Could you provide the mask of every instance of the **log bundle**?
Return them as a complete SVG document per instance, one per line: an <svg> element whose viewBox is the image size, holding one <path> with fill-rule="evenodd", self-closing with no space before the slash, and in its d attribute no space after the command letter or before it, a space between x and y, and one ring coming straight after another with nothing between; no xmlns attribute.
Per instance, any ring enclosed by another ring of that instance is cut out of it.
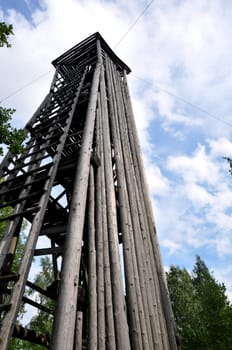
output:
<svg viewBox="0 0 232 350"><path fill-rule="evenodd" d="M25 302L52 315L53 330L44 343L38 332L35 342L55 350L92 349L143 350L176 350L174 321L163 270L137 133L127 83L127 75L130 71L129 67L118 58L99 34L95 33L52 62L56 71L48 94L25 128L28 135L24 153L16 157L8 153L2 162L0 192L1 208L11 208L0 219L6 227L0 246L0 346L2 350L8 349L11 339L19 334L15 329L21 304ZM41 288L28 279L35 256L49 256L53 268L52 287ZM28 286L36 292L51 298L55 301L55 310L50 310L27 297L25 293ZM17 271L13 271L13 262L16 258L17 244L22 234L25 220L28 226L25 244ZM33 332L22 332L19 338L33 342ZM46 247L41 248L41 236Z"/></svg>

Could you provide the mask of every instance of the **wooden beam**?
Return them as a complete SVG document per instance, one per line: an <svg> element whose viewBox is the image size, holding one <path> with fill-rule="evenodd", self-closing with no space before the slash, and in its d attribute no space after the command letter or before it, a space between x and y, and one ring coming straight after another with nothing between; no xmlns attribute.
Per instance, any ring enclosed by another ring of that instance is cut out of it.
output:
<svg viewBox="0 0 232 350"><path fill-rule="evenodd" d="M112 293L114 309L115 328L117 347L120 349L130 349L129 333L126 314L125 311L125 299L123 290L121 269L120 264L118 244L117 213L116 212L115 192L114 186L112 168L112 153L110 136L108 115L103 115L103 136L104 154L105 174L106 196L107 218L109 247L110 261L110 267L112 276L114 276L112 280ZM101 92L104 88L104 76L102 71L101 78Z"/></svg>
<svg viewBox="0 0 232 350"><path fill-rule="evenodd" d="M89 349L93 350L97 350L97 299L96 264L95 224L95 196L94 173L93 167L91 164L90 171L89 181L88 196L88 206L87 204L88 212L87 216L88 226L88 295L89 302L88 315L88 343Z"/></svg>
<svg viewBox="0 0 232 350"><path fill-rule="evenodd" d="M43 334L40 332L28 329L19 325L16 325L13 332L13 337L20 339L36 344L44 346L47 348L49 347L50 338L47 334Z"/></svg>
<svg viewBox="0 0 232 350"><path fill-rule="evenodd" d="M111 75L109 59L107 57L106 62L106 73L109 104L109 114L111 126L112 139L114 147L114 158L116 162L117 181L119 198L120 224L122 229L123 249L125 269L125 278L127 297L127 307L129 318L129 327L131 342L133 345L133 349L142 349L141 331L138 311L137 296L138 291L135 284L138 277L135 273L133 263L133 254L132 237L133 233L131 229L131 225L128 210L128 202L125 179L124 161L123 159L122 146L120 142L120 132L117 120L117 116L120 112L116 103L115 98L113 95L113 88L112 75ZM146 330L143 328L144 334L146 334Z"/></svg>
<svg viewBox="0 0 232 350"><path fill-rule="evenodd" d="M102 134L101 130L102 126L100 118L101 118L99 108L97 108L96 115L97 113L96 122L96 149L97 153L100 157L101 161L101 166L96 169L96 204L95 208L96 212L96 263L97 285L97 326L98 348L99 349L105 350L106 345L105 340L106 336L105 334L106 330L105 319L105 296L104 273L105 275L104 266L103 241L103 211L102 198L104 190L102 179L103 166L102 139Z"/></svg>

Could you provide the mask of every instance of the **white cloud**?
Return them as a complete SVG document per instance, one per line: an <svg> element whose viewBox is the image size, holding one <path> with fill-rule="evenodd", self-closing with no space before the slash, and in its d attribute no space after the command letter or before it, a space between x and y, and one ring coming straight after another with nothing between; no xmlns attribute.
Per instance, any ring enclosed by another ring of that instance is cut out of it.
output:
<svg viewBox="0 0 232 350"><path fill-rule="evenodd" d="M213 268L213 273L216 279L222 283L221 281L225 282L224 283L227 287L227 294L230 301L232 301L232 283L231 279L232 267L230 266L225 266L223 267L219 267Z"/></svg>
<svg viewBox="0 0 232 350"><path fill-rule="evenodd" d="M162 202L156 201L157 206L162 205L161 209L157 212L162 217L162 212L166 214L164 219L158 220L158 224L166 234L161 236L161 246L167 247L166 242L173 242L171 253L173 254L176 246L176 253L181 249L187 249L191 248L209 250L219 257L230 256L232 251L231 227L232 223L231 217L232 211L232 179L228 176L224 167L222 167L223 161L219 156L226 149L230 149L232 144L224 138L216 140L207 140L205 145L198 145L192 155L170 156L167 161L168 170L172 172L172 181L169 177L169 188L173 189L172 193L164 193ZM169 207L167 211L164 205Z"/></svg>
<svg viewBox="0 0 232 350"><path fill-rule="evenodd" d="M170 185L168 180L162 173L159 167L152 163L151 159L150 159L145 156L144 158L144 162L146 171L146 177L148 182L151 195L160 196L158 195L162 196L170 192Z"/></svg>
<svg viewBox="0 0 232 350"><path fill-rule="evenodd" d="M198 145L198 146L194 153L192 157L186 156L170 156L168 159L168 169L177 173L183 177L186 182L196 182L211 184L215 184L219 179L219 175L218 168L211 158L211 156L206 153L205 145Z"/></svg>
<svg viewBox="0 0 232 350"><path fill-rule="evenodd" d="M194 206L198 207L198 209L205 206L210 204L212 201L213 196L203 187L199 185L195 184L186 184L183 189L184 195L191 201Z"/></svg>
<svg viewBox="0 0 232 350"><path fill-rule="evenodd" d="M175 252L181 249L181 244L173 241L171 240L164 239L162 242L163 247L168 248L171 255L174 251Z"/></svg>
<svg viewBox="0 0 232 350"><path fill-rule="evenodd" d="M220 138L216 140L209 140L211 151L212 156L217 157L232 157L232 142L231 142L227 139L223 137Z"/></svg>
<svg viewBox="0 0 232 350"><path fill-rule="evenodd" d="M221 237L215 242L217 246L217 251L219 255L220 256L222 257L226 255L231 255L232 247L232 243L230 238L228 237ZM231 228L231 225L230 226Z"/></svg>

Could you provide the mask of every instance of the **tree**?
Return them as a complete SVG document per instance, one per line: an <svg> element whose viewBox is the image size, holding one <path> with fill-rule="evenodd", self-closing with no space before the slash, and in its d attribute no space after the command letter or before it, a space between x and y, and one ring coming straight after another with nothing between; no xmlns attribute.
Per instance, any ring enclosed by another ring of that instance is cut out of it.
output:
<svg viewBox="0 0 232 350"><path fill-rule="evenodd" d="M193 284L194 284L197 296L200 302L199 309L199 313L202 325L199 329L199 339L202 345L202 349L206 349L210 340L212 344L209 349L232 349L232 340L231 331L232 323L231 312L232 308L227 299L225 285L217 282L213 276L209 271L205 263L197 256L195 265L193 271ZM230 338L230 344L227 343ZM230 319L228 324L228 318Z"/></svg>
<svg viewBox="0 0 232 350"><path fill-rule="evenodd" d="M21 129L17 129L11 126L10 122L12 117L12 114L16 111L13 109L4 108L0 106L0 145L3 144L7 145L9 150L15 155L19 153L24 151L24 148L22 144L25 138L25 132ZM3 153L3 147L0 147L0 155L4 154Z"/></svg>
<svg viewBox="0 0 232 350"><path fill-rule="evenodd" d="M21 234L19 236L16 249L13 260L7 264L8 268L10 269L9 273L17 273L18 271L19 266L21 257L23 252L25 242L25 238L24 231L25 230L27 225L26 222L23 222ZM19 350L24 349L23 342L19 339L13 339L10 345L10 350ZM12 208L10 207L5 207L0 210L0 216L7 216L11 214L12 212ZM26 311L24 305L25 304L22 304L19 312L17 322L19 322L23 317ZM6 221L2 221L0 224L0 242L2 238L6 227ZM9 288L10 286L10 282L8 286ZM0 298L2 298L1 294Z"/></svg>
<svg viewBox="0 0 232 350"><path fill-rule="evenodd" d="M53 272L52 265L50 260L47 256L40 259L40 264L42 268L41 272L37 274L35 278L34 283L40 287L40 288L45 289L52 284L53 280ZM50 336L52 330L52 326L53 316L41 310L39 310L37 314L31 320L29 324L29 328L39 332L46 334L47 332ZM55 304L54 300L48 297L41 294L36 295L36 301L40 304L46 307L51 310L54 310Z"/></svg>
<svg viewBox="0 0 232 350"><path fill-rule="evenodd" d="M37 314L34 316L32 318L27 326L28 329L36 331L49 336L51 335L52 329L53 316L42 310L38 310ZM46 290L47 286L52 284L53 280L53 271L51 262L48 257L44 257L40 259L41 271L35 276L34 283L41 288ZM27 341L22 340L13 338L10 344L10 350L22 350L20 349L29 350L42 350L46 349L45 347L37 344L31 343ZM54 300L39 293L37 293L35 297L35 301L39 304L44 306L52 311L54 310L55 304ZM32 289L29 292L30 297L35 292Z"/></svg>
<svg viewBox="0 0 232 350"><path fill-rule="evenodd" d="M29 323L26 327L31 330L50 336L52 331L52 326L53 316L41 310L38 310L37 315L33 316ZM41 271L35 276L34 283L41 288L46 290L46 287L53 282L53 273L51 261L48 257L45 257L40 259ZM42 350L46 349L46 347L23 340L15 338L12 338L10 344L9 350ZM35 301L40 304L53 311L55 304L54 300L43 295L38 293L35 298ZM35 292L31 289L28 293L28 296L30 296Z"/></svg>
<svg viewBox="0 0 232 350"><path fill-rule="evenodd" d="M10 23L10 25L8 25L4 22L0 22L0 47L6 46L7 47L11 47L10 42L9 44L8 38L9 36L14 34L13 31L13 27Z"/></svg>
<svg viewBox="0 0 232 350"><path fill-rule="evenodd" d="M197 255L195 264L191 274L185 269L181 269L176 266L172 266L167 274L168 287L170 292L170 296L176 321L177 329L181 339L181 349L186 350L227 350L232 349L232 337L231 333L232 323L232 307L227 298L225 285L216 281L212 273L210 273L204 261Z"/></svg>
<svg viewBox="0 0 232 350"><path fill-rule="evenodd" d="M17 246L13 259L8 259L6 265L9 273L18 273L20 262L23 252L26 238L24 233L27 226L27 222L23 221L20 234L18 238ZM43 328L43 333L49 333L49 328L51 331L51 316L47 317L45 313L40 314L40 311L38 315L34 316L31 323L26 327L37 331L41 331L41 325ZM45 282L49 282L52 277L52 269L51 264L48 258L42 258L41 261L42 270L35 278L35 283L41 287L41 288L45 287ZM12 338L10 342L9 350L41 350L45 349L44 347L39 345L28 342L21 339L16 338ZM20 324L26 312L26 306L22 303L17 319L16 323ZM4 217L10 215L13 209L10 207L5 207L0 210L0 216ZM0 242L2 238L7 225L7 221L2 221L0 224ZM38 302L43 304L48 307L48 302L46 297L38 298ZM25 296L29 296L32 294L32 290L25 290ZM7 288L11 288L11 283L13 282L8 282ZM0 299L5 297L0 294ZM0 291L3 286L2 284L0 287Z"/></svg>
<svg viewBox="0 0 232 350"><path fill-rule="evenodd" d="M50 335L52 330L52 322L53 316L43 311L39 310L37 314L31 320L27 327L28 328L35 331ZM48 256L40 259L41 271L35 276L34 283L43 289L52 284L53 280L53 271L51 262ZM27 226L27 222L23 222L20 234L18 239L17 246L14 256L13 260L10 261L10 265L7 264L10 273L17 273L24 248L25 242L25 235L24 233ZM10 342L9 350L44 350L45 347L25 341L21 339L16 338L12 338ZM53 311L55 303L53 299L47 297L39 293L36 297L36 301L40 304L44 306ZM0 210L0 216L4 217L10 215L13 209L10 207L5 207ZM24 304L22 304L17 319L17 323L20 323L26 311ZM0 224L0 242L2 238L7 225L7 221L2 221ZM35 292L31 289L32 290L26 290L25 296L29 296ZM0 293L0 299L2 297ZM10 287L10 284L7 286ZM0 288L1 291L1 285Z"/></svg>
<svg viewBox="0 0 232 350"><path fill-rule="evenodd" d="M186 269L181 269L176 266L171 266L169 271L167 274L167 278L170 296L171 301L176 322L177 332L181 339L181 344L183 349L195 349L196 340L196 335L195 331L199 323L198 306L198 301L195 294L194 287L191 276Z"/></svg>
<svg viewBox="0 0 232 350"><path fill-rule="evenodd" d="M12 115L15 111L14 109L4 108L0 106L0 155L4 154L3 153L3 148L1 145L5 144L11 152L15 155L24 150L22 143L25 138L25 132L21 129L17 129L12 127L10 123ZM13 28L12 24L8 25L4 22L0 22L0 47L6 46L7 47L11 47L11 46L8 40L10 35L13 35Z"/></svg>

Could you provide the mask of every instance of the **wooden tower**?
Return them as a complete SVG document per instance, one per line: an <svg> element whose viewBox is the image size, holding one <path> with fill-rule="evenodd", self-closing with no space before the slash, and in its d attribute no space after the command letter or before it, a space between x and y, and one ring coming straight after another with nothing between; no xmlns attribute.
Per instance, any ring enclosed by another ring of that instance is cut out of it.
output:
<svg viewBox="0 0 232 350"><path fill-rule="evenodd" d="M8 349L12 336L48 347L53 350L93 349L128 350L176 350L174 321L164 276L138 139L128 88L126 75L131 72L129 67L118 58L99 34L95 33L52 62L56 70L49 93L26 126L27 139L24 153L16 157L8 153L1 164L0 203L0 224L5 226L5 232L2 237L0 248L0 350ZM53 330L50 336L28 329L18 323L17 316L22 302L47 313L53 321ZM30 271L38 256L49 256L53 269L52 283L43 289L31 279ZM52 299L55 306L53 311L26 294L27 288ZM25 245L23 252L17 248L23 232ZM20 265L15 270L14 263L16 254L20 256Z"/></svg>

